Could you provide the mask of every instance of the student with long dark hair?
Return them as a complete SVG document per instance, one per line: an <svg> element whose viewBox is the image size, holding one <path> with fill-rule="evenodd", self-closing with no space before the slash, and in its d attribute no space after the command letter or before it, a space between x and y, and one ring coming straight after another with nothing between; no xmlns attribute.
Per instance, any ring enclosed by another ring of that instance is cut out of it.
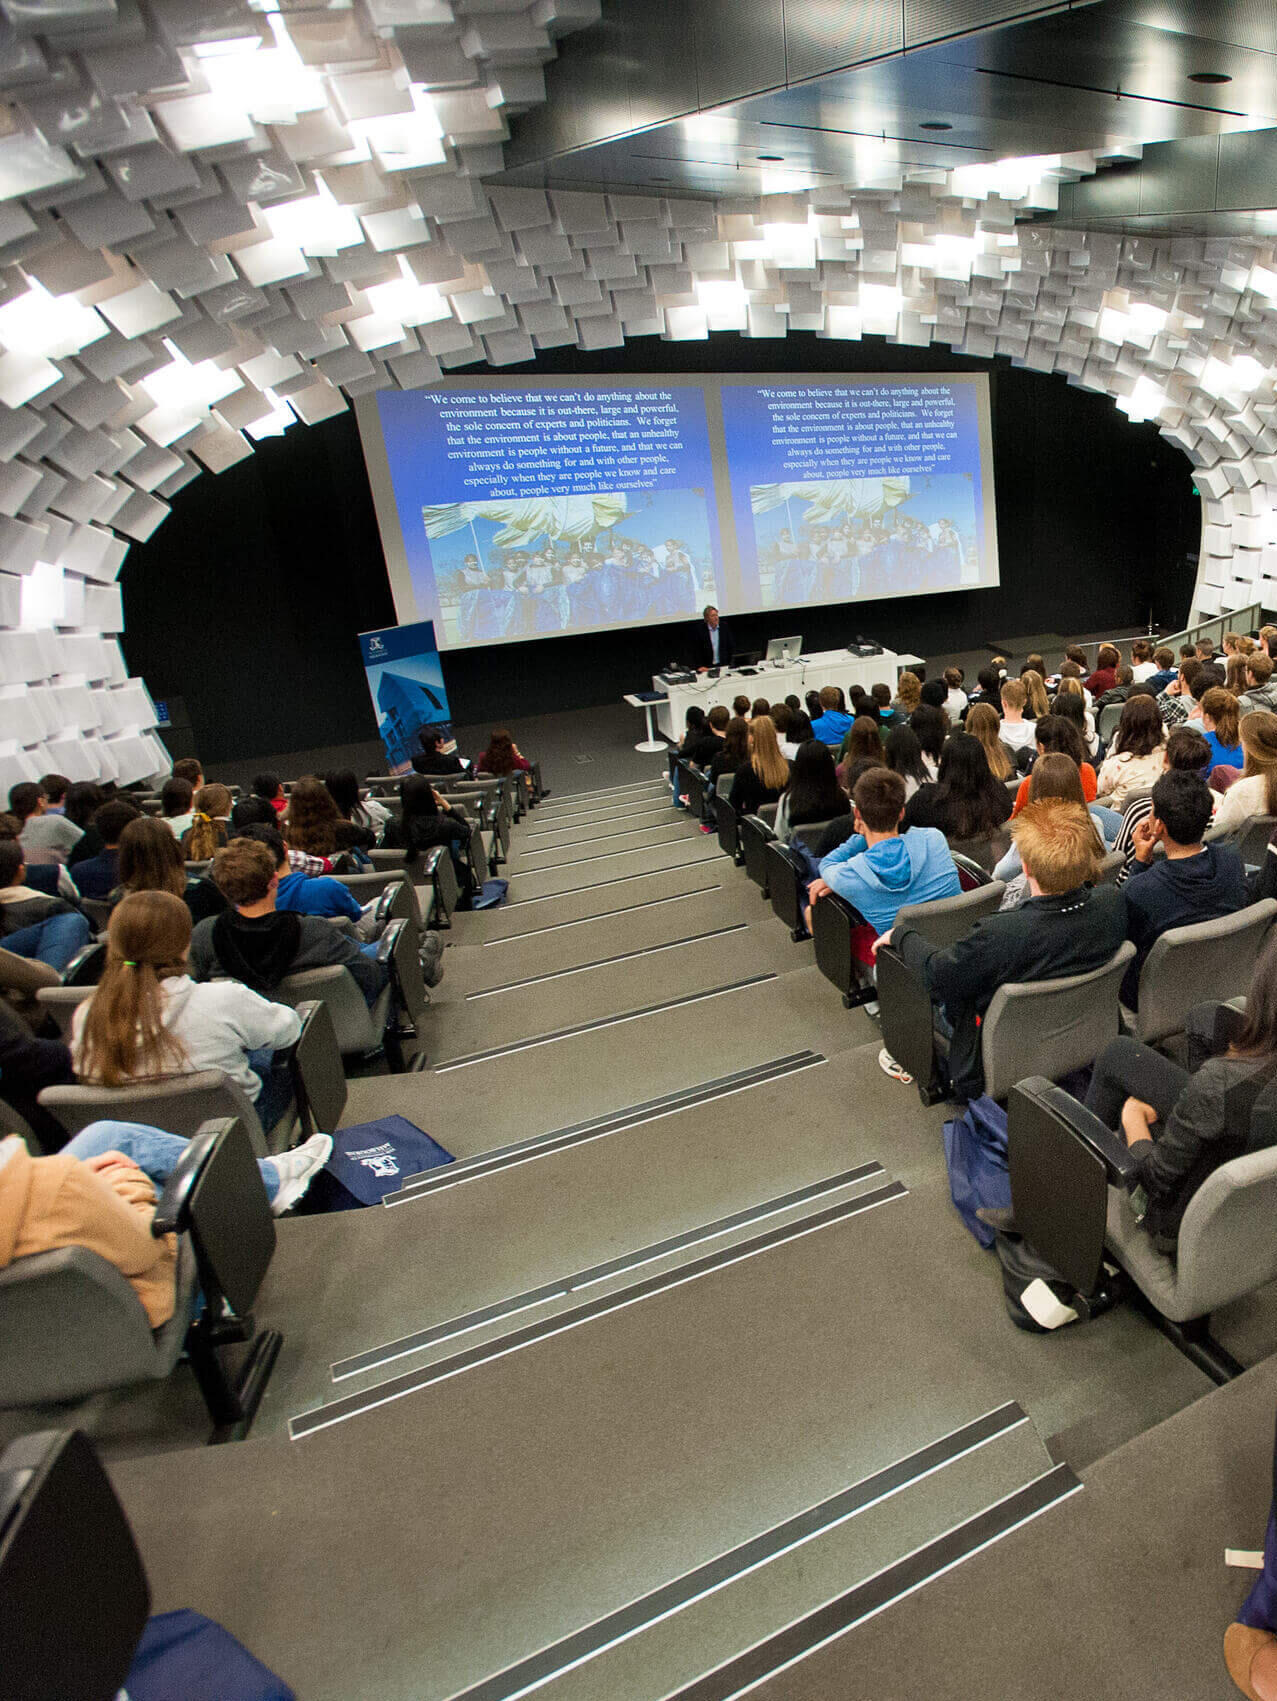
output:
<svg viewBox="0 0 1277 1701"><path fill-rule="evenodd" d="M906 802L921 786L930 782L933 776L928 772L924 763L922 748L917 735L911 724L901 724L888 731L882 750L882 760L887 768L899 774L906 784Z"/></svg>
<svg viewBox="0 0 1277 1701"><path fill-rule="evenodd" d="M1150 790L1163 771L1165 732L1156 700L1146 695L1140 695L1128 699L1124 705L1110 751L1097 776L1098 794L1109 799L1113 808L1120 810L1130 793Z"/></svg>
<svg viewBox="0 0 1277 1701"><path fill-rule="evenodd" d="M778 839L787 841L796 827L819 822L827 822L850 812L850 800L839 784L832 755L827 746L815 739L801 745L791 767L789 782L779 801L774 830Z"/></svg>
<svg viewBox="0 0 1277 1701"><path fill-rule="evenodd" d="M910 715L909 725L919 741L925 766L931 779L937 778L940 758L951 727L947 713L943 708L923 703Z"/></svg>
<svg viewBox="0 0 1277 1701"><path fill-rule="evenodd" d="M725 774L735 774L749 758L749 723L741 716L734 716L729 719L723 739L710 764L709 773L714 785Z"/></svg>
<svg viewBox="0 0 1277 1701"><path fill-rule="evenodd" d="M154 817L140 816L128 824L120 836L118 866L119 884L112 896L116 902L133 893L156 891L168 892L184 901L195 923L226 908L226 900L208 877L189 881L179 845L167 823Z"/></svg>
<svg viewBox="0 0 1277 1701"><path fill-rule="evenodd" d="M461 847L471 836L470 821L437 795L428 777L413 775L401 782L402 815L397 829L405 854L405 862L410 868L428 850L439 845L448 845L464 891L473 886L468 859L462 856Z"/></svg>
<svg viewBox="0 0 1277 1701"><path fill-rule="evenodd" d="M1012 800L1007 788L993 777L983 745L972 735L960 731L950 736L941 755L938 781L917 791L906 806L904 825L937 827L949 840L987 839L1005 824L1012 811Z"/></svg>

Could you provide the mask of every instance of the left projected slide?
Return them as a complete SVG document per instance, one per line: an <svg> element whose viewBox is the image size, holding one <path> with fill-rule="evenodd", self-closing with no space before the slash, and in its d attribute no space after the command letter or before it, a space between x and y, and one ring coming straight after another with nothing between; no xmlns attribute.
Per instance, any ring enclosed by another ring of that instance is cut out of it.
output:
<svg viewBox="0 0 1277 1701"><path fill-rule="evenodd" d="M722 600L722 554L704 396L700 388L654 384L617 388L459 389L378 394L374 402L403 546L395 598L401 618L432 619L442 649L693 618L705 603ZM385 494L370 461L380 512ZM410 589L413 608L404 609L404 589Z"/></svg>

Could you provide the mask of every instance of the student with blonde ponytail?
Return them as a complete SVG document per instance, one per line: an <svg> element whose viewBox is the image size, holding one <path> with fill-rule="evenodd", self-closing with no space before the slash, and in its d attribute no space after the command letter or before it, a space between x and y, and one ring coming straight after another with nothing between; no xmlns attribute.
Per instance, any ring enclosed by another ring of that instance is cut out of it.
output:
<svg viewBox="0 0 1277 1701"><path fill-rule="evenodd" d="M287 1073L271 1070L269 1054L298 1040L301 1020L290 1007L270 1002L233 979L196 984L186 970L192 927L188 905L171 892L153 890L130 893L113 910L108 927L106 968L91 998L76 1010L72 1034L73 1063L80 1078L112 1087L140 1080L218 1068L235 1081L255 1104L263 1127L268 1131L287 1109L291 1096Z"/></svg>
<svg viewBox="0 0 1277 1701"><path fill-rule="evenodd" d="M228 842L227 824L232 810L232 799L228 787L215 783L203 786L195 796L192 824L180 840L183 857L189 861L208 861Z"/></svg>

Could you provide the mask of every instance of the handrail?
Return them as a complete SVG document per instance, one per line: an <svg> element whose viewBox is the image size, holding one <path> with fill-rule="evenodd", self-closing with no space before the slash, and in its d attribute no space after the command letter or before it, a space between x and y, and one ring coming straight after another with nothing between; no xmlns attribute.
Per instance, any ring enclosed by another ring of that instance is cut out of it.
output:
<svg viewBox="0 0 1277 1701"><path fill-rule="evenodd" d="M1087 651L1093 660L1102 644L1111 644L1117 646L1128 645L1136 638L1146 638L1157 647L1165 646L1177 650L1176 661L1179 647L1210 639L1217 651L1221 650L1224 633L1231 631L1246 633L1257 630L1263 621L1263 605L1257 601L1241 608L1197 622L1178 632L1159 635L1151 630L1123 638L1106 638L1084 642L1078 646Z"/></svg>

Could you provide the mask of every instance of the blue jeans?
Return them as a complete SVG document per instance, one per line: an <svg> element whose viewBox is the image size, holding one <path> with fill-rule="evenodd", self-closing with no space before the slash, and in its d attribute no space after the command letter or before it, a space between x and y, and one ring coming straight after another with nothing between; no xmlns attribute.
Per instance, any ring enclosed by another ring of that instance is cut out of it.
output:
<svg viewBox="0 0 1277 1701"><path fill-rule="evenodd" d="M86 917L78 912L69 911L51 916L42 922L23 928L0 939L2 947L29 960L40 960L62 974L79 950L89 943L92 930Z"/></svg>
<svg viewBox="0 0 1277 1701"><path fill-rule="evenodd" d="M253 1049L246 1054L249 1067L257 1074L262 1084L254 1102L263 1131L269 1132L288 1110L293 1100L293 1082L289 1070L283 1066L276 1066L274 1050L269 1047Z"/></svg>
<svg viewBox="0 0 1277 1701"><path fill-rule="evenodd" d="M60 1154L85 1159L110 1151L118 1151L133 1161L157 1186L162 1187L176 1166L188 1142L181 1138L145 1125L121 1121L101 1120L91 1124L70 1140ZM278 1169L272 1159L259 1159L258 1163L268 1200L274 1200L280 1185Z"/></svg>

